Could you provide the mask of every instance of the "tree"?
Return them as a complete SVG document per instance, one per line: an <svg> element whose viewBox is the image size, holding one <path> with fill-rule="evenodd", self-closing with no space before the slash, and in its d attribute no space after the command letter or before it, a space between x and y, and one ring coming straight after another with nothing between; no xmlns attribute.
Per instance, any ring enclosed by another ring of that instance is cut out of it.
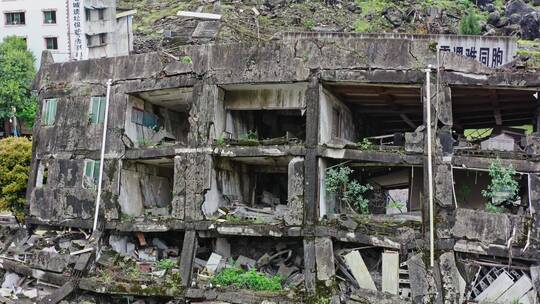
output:
<svg viewBox="0 0 540 304"><path fill-rule="evenodd" d="M32 95L30 90L32 81L36 73L34 66L35 59L32 53L27 50L26 43L22 38L14 36L8 36L0 44L0 119L13 116L13 108L15 108L17 117L31 125L32 125L35 117L37 100Z"/></svg>
<svg viewBox="0 0 540 304"><path fill-rule="evenodd" d="M477 15L473 9L470 9L467 14L467 15L463 17L460 23L460 34L465 35L477 35L481 34L481 28L478 15Z"/></svg>
<svg viewBox="0 0 540 304"><path fill-rule="evenodd" d="M26 204L26 191L30 166L32 150L32 142L28 139L24 137L10 137L0 140L0 210L11 211L17 218L20 222L24 219Z"/></svg>

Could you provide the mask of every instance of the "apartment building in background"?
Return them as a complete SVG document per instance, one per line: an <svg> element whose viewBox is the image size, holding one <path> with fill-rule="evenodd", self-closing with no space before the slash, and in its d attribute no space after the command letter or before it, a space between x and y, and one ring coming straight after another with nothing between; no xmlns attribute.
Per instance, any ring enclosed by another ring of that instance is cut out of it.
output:
<svg viewBox="0 0 540 304"><path fill-rule="evenodd" d="M128 55L133 48L132 17L135 11L119 11L116 7L116 1L111 0L0 0L0 40L13 35L23 37L36 58L36 67L40 67L41 53L45 49L51 51L55 62L71 61Z"/></svg>

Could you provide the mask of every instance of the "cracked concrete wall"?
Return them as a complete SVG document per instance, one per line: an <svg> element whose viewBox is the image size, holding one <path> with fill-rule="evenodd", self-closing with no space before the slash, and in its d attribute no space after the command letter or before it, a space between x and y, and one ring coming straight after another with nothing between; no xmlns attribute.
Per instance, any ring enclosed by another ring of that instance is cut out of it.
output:
<svg viewBox="0 0 540 304"><path fill-rule="evenodd" d="M83 182L84 159L48 159L49 171L46 184L39 187L32 187L29 203L31 215L46 220L85 219L90 219L94 214L94 209L96 193L95 189L84 189ZM118 167L118 162L115 160L107 160L104 165L103 192L103 201L104 211L108 218L118 218L117 206L118 194L117 188L118 182L118 175L116 174Z"/></svg>
<svg viewBox="0 0 540 304"><path fill-rule="evenodd" d="M211 157L207 154L203 152L189 152L175 157L175 176L173 190L172 216L179 219L184 219L188 221L204 220L202 208L206 193L211 188Z"/></svg>

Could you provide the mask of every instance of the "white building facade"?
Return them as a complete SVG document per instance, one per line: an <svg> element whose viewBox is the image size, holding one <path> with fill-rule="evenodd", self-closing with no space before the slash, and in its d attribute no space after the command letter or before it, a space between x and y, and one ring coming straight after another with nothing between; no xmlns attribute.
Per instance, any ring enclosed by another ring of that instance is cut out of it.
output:
<svg viewBox="0 0 540 304"><path fill-rule="evenodd" d="M54 61L58 62L128 55L133 48L132 19L133 11L117 12L115 0L0 0L0 41L9 36L18 36L25 39L29 50L31 50L36 58L36 65L39 66L42 50L48 50L52 53Z"/></svg>

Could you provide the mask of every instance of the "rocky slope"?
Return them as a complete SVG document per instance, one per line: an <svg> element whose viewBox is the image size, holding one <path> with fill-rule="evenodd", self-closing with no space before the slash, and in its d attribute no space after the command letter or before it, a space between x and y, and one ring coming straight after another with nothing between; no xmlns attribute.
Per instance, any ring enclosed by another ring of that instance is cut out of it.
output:
<svg viewBox="0 0 540 304"><path fill-rule="evenodd" d="M357 32L386 32L428 34L459 34L461 18L472 11L477 16L480 26L479 35L504 35L517 36L527 40L540 39L540 0L399 0L395 1L375 0L203 0L187 0L183 1L167 0L119 0L118 7L138 10L135 20L135 48L137 52L160 50L173 53L178 45L198 42L190 36L200 21L175 15L180 10L186 10L221 14L223 17L215 40L230 42L259 40L264 41L271 39L274 34L283 31L334 31ZM538 56L539 43L526 43L527 48L521 55Z"/></svg>

